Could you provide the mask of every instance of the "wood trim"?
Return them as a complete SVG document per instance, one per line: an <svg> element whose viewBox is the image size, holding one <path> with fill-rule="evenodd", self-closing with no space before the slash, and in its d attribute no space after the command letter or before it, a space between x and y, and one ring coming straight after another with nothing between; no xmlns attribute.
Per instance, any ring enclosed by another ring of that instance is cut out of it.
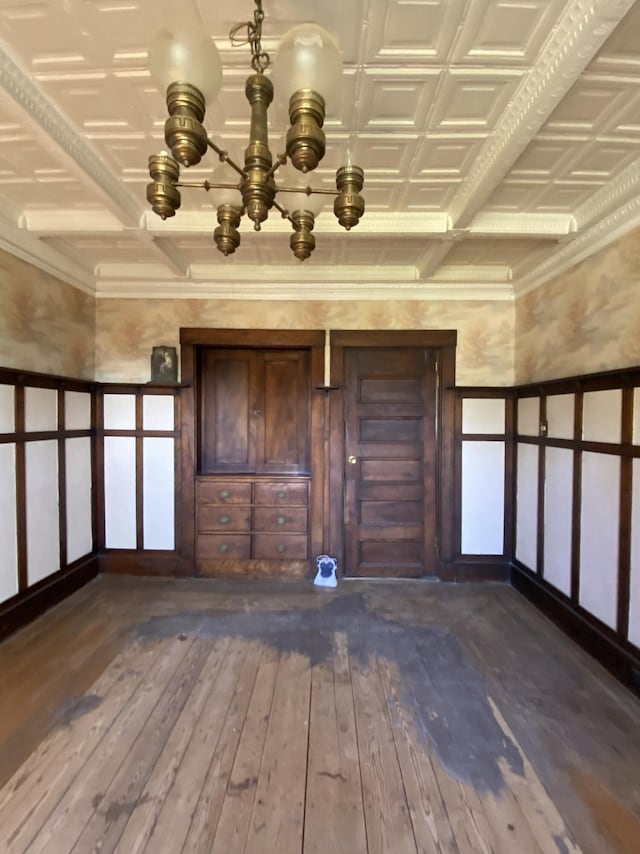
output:
<svg viewBox="0 0 640 854"><path fill-rule="evenodd" d="M509 560L500 555L492 556L462 556L443 566L443 572L446 576L447 581L459 583L468 582L493 581L505 583L510 581L510 564Z"/></svg>
<svg viewBox="0 0 640 854"><path fill-rule="evenodd" d="M59 388L57 396L58 432L57 440L58 462L59 545L59 555L60 567L67 567L67 489L66 466L66 445L67 437L65 433L65 391Z"/></svg>
<svg viewBox="0 0 640 854"><path fill-rule="evenodd" d="M26 386L42 388L53 388L74 391L91 392L95 390L98 384L94 381L77 379L56 375L0 367L0 383L18 386Z"/></svg>
<svg viewBox="0 0 640 854"><path fill-rule="evenodd" d="M195 571L195 485L197 450L196 439L195 385L196 381L196 348L194 344L184 340L181 345L181 364L182 378L188 387L181 392L181 412L179 426L181 438L180 453L180 478L182 486L178 528L180 532L180 539L177 543L181 557L181 575L193 575ZM183 330L180 331L182 341Z"/></svg>
<svg viewBox="0 0 640 854"><path fill-rule="evenodd" d="M207 346L226 347L237 346L263 348L271 348L277 340L276 349L289 347L298 348L324 347L325 335L324 330L224 329L200 328L180 328L180 342L182 346ZM183 369L182 378L183 384L191 384L194 376L185 374Z"/></svg>
<svg viewBox="0 0 640 854"><path fill-rule="evenodd" d="M538 452L537 515L536 569L539 577L544 578L544 552L545 530L545 488L546 466L546 446L544 443L539 446ZM542 396L540 400L539 417L539 423L542 424L546 423L546 397Z"/></svg>
<svg viewBox="0 0 640 854"><path fill-rule="evenodd" d="M514 386L512 390L520 397L528 397L545 394L554 394L573 393L577 391L593 391L624 387L640 386L640 365L627 368L550 380L535 383L518 385Z"/></svg>
<svg viewBox="0 0 640 854"><path fill-rule="evenodd" d="M515 418L515 400L511 394L505 401L505 479L504 502L504 530L503 537L505 558L509 560L515 549L515 475L516 471L515 464L516 444L514 436Z"/></svg>
<svg viewBox="0 0 640 854"><path fill-rule="evenodd" d="M88 555L41 581L0 605L0 641L35 619L92 580L98 573L98 564L94 555Z"/></svg>
<svg viewBox="0 0 640 854"><path fill-rule="evenodd" d="M633 461L630 457L621 457L620 484L620 511L618 589L617 629L621 636L626 638L628 634L629 620L631 573L631 556ZM622 397L621 440L623 445L630 445L633 438L633 419L634 393L632 388L624 388Z"/></svg>
<svg viewBox="0 0 640 854"><path fill-rule="evenodd" d="M138 575L168 577L181 577L187 574L193 576L193 567L188 573L184 573L183 562L177 552L160 550L156 551L119 550L114 549L100 553L97 557L98 570L101 574Z"/></svg>
<svg viewBox="0 0 640 854"><path fill-rule="evenodd" d="M143 467L144 463L143 456L143 435L142 431L143 419L143 397L140 391L136 389L135 398L135 418L136 428L135 451L135 471L136 493L136 545L139 550L144 549L144 490Z"/></svg>
<svg viewBox="0 0 640 854"><path fill-rule="evenodd" d="M572 518L571 555L571 601L574 606L578 606L580 593L580 558L581 524L582 476L582 450L575 442L582 434L583 412L583 396L581 392L576 392L574 400L574 444L573 467Z"/></svg>
<svg viewBox="0 0 640 854"><path fill-rule="evenodd" d="M15 451L16 477L16 517L18 588L19 592L27 591L28 586L27 529L26 513L27 509L26 482L26 458L25 443L16 438ZM23 386L15 386L14 392L16 436L24 433L25 427L25 395Z"/></svg>
<svg viewBox="0 0 640 854"><path fill-rule="evenodd" d="M436 349L448 347L455 347L457 339L457 330L385 330L381 331L367 330L335 330L331 329L331 347L423 347L427 349Z"/></svg>
<svg viewBox="0 0 640 854"><path fill-rule="evenodd" d="M511 584L546 616L631 690L640 696L640 658L633 650L630 644L621 641L603 627L596 624L584 611L578 610L564 597L543 580L539 579L524 567L512 562L511 573Z"/></svg>

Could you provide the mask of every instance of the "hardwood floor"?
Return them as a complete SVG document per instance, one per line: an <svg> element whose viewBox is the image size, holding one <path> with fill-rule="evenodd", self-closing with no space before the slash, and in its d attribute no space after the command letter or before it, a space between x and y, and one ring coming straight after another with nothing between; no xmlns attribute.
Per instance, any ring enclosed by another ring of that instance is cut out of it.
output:
<svg viewBox="0 0 640 854"><path fill-rule="evenodd" d="M554 852L640 852L640 703L509 587L494 584L450 586L424 582L343 582L337 591L316 590L307 582L215 582L101 577L0 646L0 852L12 853L161 852L364 854L435 852Z"/></svg>

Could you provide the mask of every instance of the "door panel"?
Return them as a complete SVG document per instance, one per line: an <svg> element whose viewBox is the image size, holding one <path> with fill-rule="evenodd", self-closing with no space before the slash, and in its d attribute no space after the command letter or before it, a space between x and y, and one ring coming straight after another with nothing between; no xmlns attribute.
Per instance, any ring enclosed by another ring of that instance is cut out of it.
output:
<svg viewBox="0 0 640 854"><path fill-rule="evenodd" d="M431 352L420 348L348 348L345 352L345 503L346 575L412 577L433 574L435 570L436 490L435 416L437 387L435 357Z"/></svg>

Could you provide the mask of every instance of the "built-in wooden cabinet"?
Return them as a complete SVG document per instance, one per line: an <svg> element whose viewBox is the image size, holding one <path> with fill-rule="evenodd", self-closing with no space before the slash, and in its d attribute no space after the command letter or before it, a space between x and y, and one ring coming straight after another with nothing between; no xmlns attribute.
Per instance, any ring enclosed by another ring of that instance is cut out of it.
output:
<svg viewBox="0 0 640 854"><path fill-rule="evenodd" d="M195 555L197 570L201 575L267 574L292 575L307 574L311 548L309 516L312 446L310 429L312 388L310 348L233 346L229 347L204 346L197 349L197 465L195 499Z"/></svg>
<svg viewBox="0 0 640 854"><path fill-rule="evenodd" d="M231 561L308 561L308 479L273 480L264 478L238 479L222 479L214 477L199 477L197 483L197 499L196 558L202 574L215 574L224 569L231 570ZM239 570L248 568L241 562ZM291 565L290 570L299 568Z"/></svg>

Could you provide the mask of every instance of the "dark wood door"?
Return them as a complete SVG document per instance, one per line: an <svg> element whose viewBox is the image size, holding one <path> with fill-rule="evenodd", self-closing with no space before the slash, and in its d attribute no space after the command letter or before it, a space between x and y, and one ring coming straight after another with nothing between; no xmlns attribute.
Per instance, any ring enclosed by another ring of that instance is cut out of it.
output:
<svg viewBox="0 0 640 854"><path fill-rule="evenodd" d="M346 559L345 574L354 576L415 577L434 574L436 553L436 416L437 378L435 354L422 348L353 348L345 351L345 525Z"/></svg>

